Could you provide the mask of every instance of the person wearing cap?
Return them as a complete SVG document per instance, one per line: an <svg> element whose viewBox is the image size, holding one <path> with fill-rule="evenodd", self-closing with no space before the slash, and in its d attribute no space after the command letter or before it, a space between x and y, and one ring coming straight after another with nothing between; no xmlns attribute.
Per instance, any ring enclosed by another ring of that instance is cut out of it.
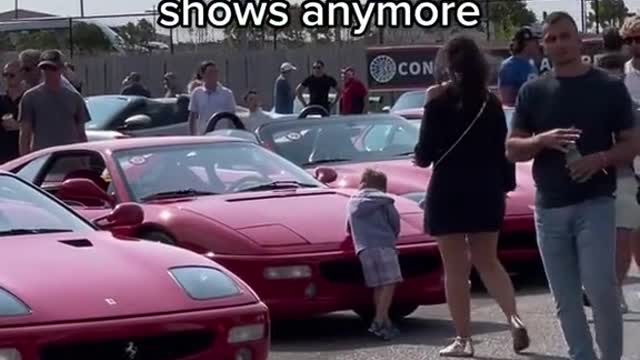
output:
<svg viewBox="0 0 640 360"><path fill-rule="evenodd" d="M540 51L539 38L529 27L523 27L514 34L510 48L512 56L503 61L500 68L498 76L498 85L501 101L506 105L513 106L519 90L525 82L538 76L538 71L534 63L534 59L538 56Z"/></svg>
<svg viewBox="0 0 640 360"><path fill-rule="evenodd" d="M136 72L132 72L128 77L130 83L122 88L121 95L139 96L148 97L152 97L149 91L142 83L142 78L140 74Z"/></svg>
<svg viewBox="0 0 640 360"><path fill-rule="evenodd" d="M181 92L177 83L177 79L175 74L171 72L167 72L163 77L163 88L165 89L165 93L164 98L174 98L178 96Z"/></svg>
<svg viewBox="0 0 640 360"><path fill-rule="evenodd" d="M21 77L23 80L23 86L27 89L35 87L43 82L42 72L38 69L38 65L42 52L36 49L26 49L19 54L19 58L21 69ZM73 91L77 91L73 84L69 81L64 73L63 73L61 81L63 86Z"/></svg>
<svg viewBox="0 0 640 360"><path fill-rule="evenodd" d="M312 105L316 105L324 107L330 114L331 110L340 99L341 91L340 87L335 79L325 73L325 65L323 61L317 60L313 65L312 74L305 79L296 89L297 99L306 107ZM336 99L332 104L329 100L329 93L332 87L336 92ZM303 98L303 93L306 88L309 93L309 103Z"/></svg>
<svg viewBox="0 0 640 360"><path fill-rule="evenodd" d="M292 73L298 69L295 66L289 62L285 62L280 67L280 74L275 81L274 90L274 101L275 113L280 114L292 114L294 109L294 95L292 86L290 82Z"/></svg>
<svg viewBox="0 0 640 360"><path fill-rule="evenodd" d="M19 142L21 155L49 147L87 141L85 130L85 123L89 121L89 113L83 98L77 91L69 89L63 82L64 63L62 53L57 50L47 50L42 53L38 67L43 74L44 81L25 92L19 106L18 120L20 127L20 133Z"/></svg>
<svg viewBox="0 0 640 360"><path fill-rule="evenodd" d="M344 115L353 114L364 114L367 102L366 100L368 92L364 84L356 76L354 68L349 66L341 70L343 82L343 89L340 104L340 113Z"/></svg>

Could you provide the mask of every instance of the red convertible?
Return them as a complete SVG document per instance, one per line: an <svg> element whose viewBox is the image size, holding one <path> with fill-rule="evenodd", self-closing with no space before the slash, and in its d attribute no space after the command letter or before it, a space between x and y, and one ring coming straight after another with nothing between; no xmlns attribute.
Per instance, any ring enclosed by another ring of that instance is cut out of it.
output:
<svg viewBox="0 0 640 360"><path fill-rule="evenodd" d="M0 320L0 359L21 360L38 360L191 359L195 360L216 359L267 360L269 348L269 317L267 308L244 282L216 263L185 250L130 238L116 238L108 231L98 231L98 227L109 231L138 225L143 221L143 212L139 204L123 203L106 212L92 224L78 216L54 198L15 176L0 172Z"/></svg>
<svg viewBox="0 0 640 360"><path fill-rule="evenodd" d="M319 174L332 188L352 188L358 186L360 175L365 168L374 167L385 172L389 177L389 192L420 202L424 199L426 187L432 170L415 167L411 160L419 135L419 123L412 123L399 116L390 114L371 115L337 116L287 119L283 118L260 127L257 131L255 141L315 174ZM499 250L500 258L511 271L518 272L527 270L531 264L539 260L535 233L533 207L535 190L529 163L517 164L517 188L508 195L507 210L502 233L499 242ZM241 133L238 129L230 132L230 134Z"/></svg>
<svg viewBox="0 0 640 360"><path fill-rule="evenodd" d="M351 309L366 317L371 314L370 292L364 287L360 265L354 254L346 229L346 204L353 190L330 189L299 167L254 143L236 139L213 137L161 137L117 140L79 144L42 150L4 165L3 167L34 183L71 205L87 218L102 216L119 203L136 202L144 206L145 218L141 225L125 231L129 235L184 247L218 262L245 280L267 304L274 318L303 317L320 313ZM399 288L393 310L396 318L408 315L420 305L445 302L440 258L437 245L422 232L422 211L415 202L397 197L396 204L402 218L402 228L399 244L401 267L406 280Z"/></svg>

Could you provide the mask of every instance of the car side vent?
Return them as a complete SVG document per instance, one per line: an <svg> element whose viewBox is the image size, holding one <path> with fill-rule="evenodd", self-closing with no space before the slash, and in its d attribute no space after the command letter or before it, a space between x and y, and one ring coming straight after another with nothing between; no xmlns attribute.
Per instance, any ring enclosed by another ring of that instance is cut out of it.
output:
<svg viewBox="0 0 640 360"><path fill-rule="evenodd" d="M89 247L93 247L93 245L89 240L85 239L79 239L75 240L63 240L58 242L74 247L80 248Z"/></svg>

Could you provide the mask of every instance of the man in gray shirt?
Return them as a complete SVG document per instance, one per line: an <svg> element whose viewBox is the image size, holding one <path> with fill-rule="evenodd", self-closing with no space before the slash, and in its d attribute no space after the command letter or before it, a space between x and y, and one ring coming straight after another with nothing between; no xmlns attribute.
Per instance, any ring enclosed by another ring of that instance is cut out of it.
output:
<svg viewBox="0 0 640 360"><path fill-rule="evenodd" d="M597 341L603 359L618 360L622 358L623 342L623 325L615 266L615 237L616 219L614 193L616 189L616 167L630 163L637 153L638 135L633 125L634 121L631 99L623 83L601 70L595 69L581 61L581 42L576 23L568 13L556 12L545 18L543 44L554 67L552 71L539 78L526 83L518 94L512 129L507 142L507 155L511 161L527 161L534 159L533 174L537 189L535 210L538 244L571 359L578 360L597 360L582 302L582 286L592 303Z"/></svg>
<svg viewBox="0 0 640 360"><path fill-rule="evenodd" d="M292 114L294 109L294 100L295 96L290 81L292 72L297 70L297 68L287 61L280 66L280 74L275 82L274 89L274 105L276 114Z"/></svg>
<svg viewBox="0 0 640 360"><path fill-rule="evenodd" d="M85 124L89 119L87 115L88 111L84 100L80 94L63 85L62 76L64 65L62 54L57 50L49 50L42 53L38 67L43 72L44 82L32 88L25 93L19 107L20 139L20 149L21 155L49 147L87 141L85 130Z"/></svg>

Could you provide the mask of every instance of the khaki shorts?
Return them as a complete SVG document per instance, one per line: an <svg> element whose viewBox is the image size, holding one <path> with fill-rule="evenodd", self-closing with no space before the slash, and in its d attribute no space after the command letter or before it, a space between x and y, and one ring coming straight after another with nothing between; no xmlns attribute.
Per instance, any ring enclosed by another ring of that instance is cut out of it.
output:
<svg viewBox="0 0 640 360"><path fill-rule="evenodd" d="M623 178L619 178L617 182L616 200L615 204L616 210L616 228L627 229L631 230L640 229L640 204L638 204L636 197L638 190L638 184L634 177L627 177Z"/></svg>

